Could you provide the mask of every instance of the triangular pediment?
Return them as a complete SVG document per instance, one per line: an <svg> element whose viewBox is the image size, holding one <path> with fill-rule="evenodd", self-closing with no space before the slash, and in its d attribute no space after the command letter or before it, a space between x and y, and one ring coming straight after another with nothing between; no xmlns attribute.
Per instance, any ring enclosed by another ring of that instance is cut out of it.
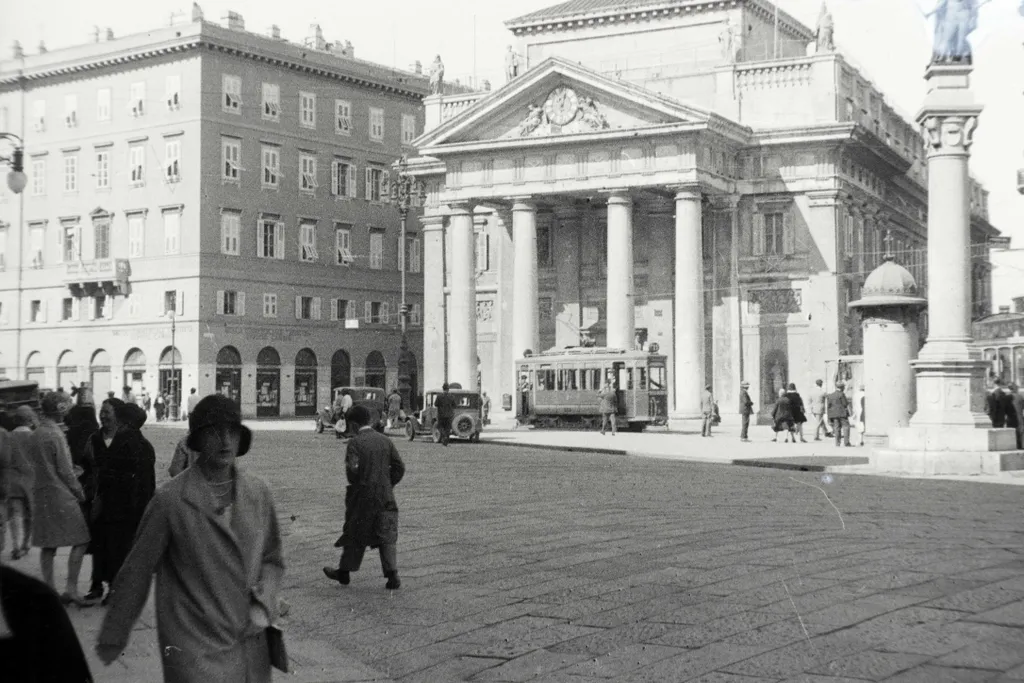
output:
<svg viewBox="0 0 1024 683"><path fill-rule="evenodd" d="M620 80L616 80L559 57L552 57L492 94L479 100L467 109L420 138L415 144L422 149L455 144L528 139L559 135L581 135L683 124L707 124L713 114Z"/></svg>

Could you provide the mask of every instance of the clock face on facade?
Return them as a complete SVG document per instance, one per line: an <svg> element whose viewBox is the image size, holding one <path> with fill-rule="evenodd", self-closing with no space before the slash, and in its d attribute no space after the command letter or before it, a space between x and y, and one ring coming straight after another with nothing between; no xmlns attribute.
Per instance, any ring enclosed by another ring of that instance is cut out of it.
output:
<svg viewBox="0 0 1024 683"><path fill-rule="evenodd" d="M579 102L576 93L568 87L560 86L551 91L544 105L545 114L550 122L557 125L565 125L574 119L579 109Z"/></svg>

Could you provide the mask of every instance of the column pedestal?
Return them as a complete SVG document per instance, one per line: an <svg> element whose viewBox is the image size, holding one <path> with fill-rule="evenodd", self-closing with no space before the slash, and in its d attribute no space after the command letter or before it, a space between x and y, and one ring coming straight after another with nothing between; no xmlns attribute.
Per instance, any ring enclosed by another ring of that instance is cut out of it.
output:
<svg viewBox="0 0 1024 683"><path fill-rule="evenodd" d="M970 351L971 332L970 217L968 159L973 136L982 107L975 103L969 87L970 65L931 64L926 73L929 90L917 121L923 128L928 149L928 269L929 339L912 366L915 370L918 408L908 427L891 429L888 448L874 451L871 461L876 470L923 474L990 474L1006 469L1024 469L1024 451L1016 451L1015 433L1010 429L992 429L984 413L986 364Z"/></svg>

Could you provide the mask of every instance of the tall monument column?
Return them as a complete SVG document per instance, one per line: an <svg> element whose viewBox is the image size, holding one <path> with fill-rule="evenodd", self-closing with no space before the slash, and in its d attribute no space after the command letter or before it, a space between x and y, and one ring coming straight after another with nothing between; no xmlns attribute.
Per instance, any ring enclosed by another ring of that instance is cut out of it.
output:
<svg viewBox="0 0 1024 683"><path fill-rule="evenodd" d="M607 344L608 348L633 349L635 338L634 283L633 252L632 199L627 192L614 192L608 196L607 211Z"/></svg>
<svg viewBox="0 0 1024 683"><path fill-rule="evenodd" d="M681 190L675 196L675 221L674 312L675 338L673 358L674 367L675 405L670 415L670 426L681 428L692 425L702 416L701 401L705 385L704 310L704 287L702 233L702 195L699 191Z"/></svg>
<svg viewBox="0 0 1024 683"><path fill-rule="evenodd" d="M476 297L474 227L472 205L465 203L450 204L450 215L448 228L451 246L451 273L448 323L449 337L449 361L447 382L459 382L465 390L477 389Z"/></svg>
<svg viewBox="0 0 1024 683"><path fill-rule="evenodd" d="M936 55L926 72L928 91L923 108L917 118L925 137L928 154L928 338L917 359L911 363L916 374L917 409L908 426L892 428L889 433L889 448L873 453L872 463L878 470L936 474L980 474L1024 467L1024 452L1014 452L1016 441L1013 429L992 429L984 412L986 363L970 352L971 279L970 256L969 151L982 107L974 102L969 83L971 69L969 52L952 61L947 54L949 46L936 46ZM873 408L866 406L869 416Z"/></svg>
<svg viewBox="0 0 1024 683"><path fill-rule="evenodd" d="M512 355L514 359L522 358L526 349L538 354L539 337L538 268L537 243L537 209L534 203L525 199L515 199L512 206L512 223L514 252L513 273Z"/></svg>
<svg viewBox="0 0 1024 683"><path fill-rule="evenodd" d="M438 214L430 214L421 217L423 240L424 283L423 306L423 376L421 380L421 387L439 387L445 380L445 369L447 351L445 304L445 262L443 233L445 216Z"/></svg>

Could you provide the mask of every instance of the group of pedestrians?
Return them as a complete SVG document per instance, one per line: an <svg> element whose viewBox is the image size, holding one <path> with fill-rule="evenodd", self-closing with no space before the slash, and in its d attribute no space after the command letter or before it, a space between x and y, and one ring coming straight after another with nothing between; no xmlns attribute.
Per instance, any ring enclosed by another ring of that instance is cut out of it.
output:
<svg viewBox="0 0 1024 683"><path fill-rule="evenodd" d="M1016 433L1016 445L1018 449L1024 448L1024 397L1016 383L1005 384L1001 379L996 379L986 399L986 411L992 423L993 427L1014 429Z"/></svg>
<svg viewBox="0 0 1024 683"><path fill-rule="evenodd" d="M866 414L863 385L851 403L846 394L844 381L836 380L834 392L828 393L823 388L823 381L818 378L806 404L797 389L795 383L789 383L787 387L780 388L770 411L773 435L772 442L778 442L779 434L785 434L785 443L807 443L804 434L804 425L808 422L807 411L808 407L815 427L814 440L820 441L823 433L826 438L835 438L835 446L850 446L850 421L852 417L859 426L860 445L863 445L866 428ZM749 427L751 417L754 413L754 404L749 393L750 382L744 381L740 384L739 409L741 420L740 440L749 443ZM708 412L705 407L705 430L708 430Z"/></svg>

